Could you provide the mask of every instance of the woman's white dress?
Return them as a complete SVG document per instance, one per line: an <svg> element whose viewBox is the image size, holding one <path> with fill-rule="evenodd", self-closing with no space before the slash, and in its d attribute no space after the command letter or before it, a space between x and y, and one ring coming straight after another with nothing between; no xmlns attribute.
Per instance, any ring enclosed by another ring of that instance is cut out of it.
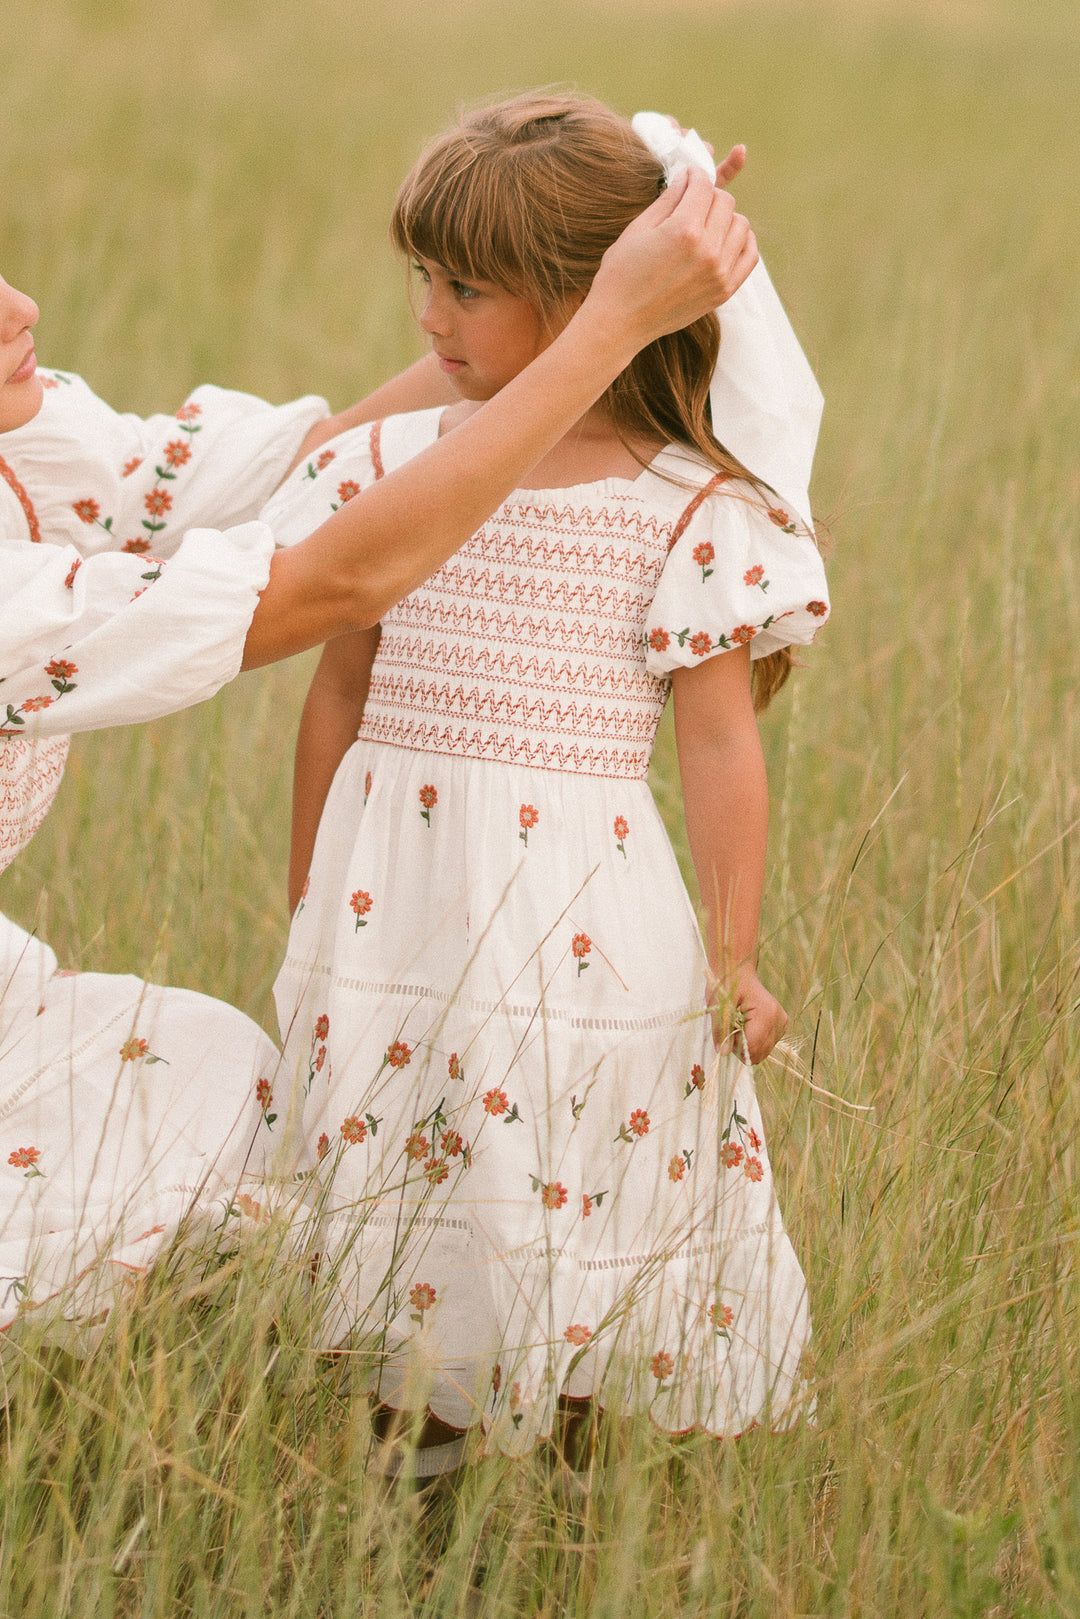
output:
<svg viewBox="0 0 1080 1619"><path fill-rule="evenodd" d="M324 401L309 398L277 409L243 394L200 387L175 415L144 420L114 412L69 373L42 372L46 398L40 414L25 427L0 436L0 870L27 844L59 787L70 732L144 721L206 699L236 673L259 591L266 583L274 538L253 516L285 472L308 428L327 413ZM82 1325L107 1307L121 1278L144 1267L194 1213L211 1220L256 1217L254 1201L231 1199L242 1176L263 1168L266 1087L275 1084L276 1047L256 1025L231 1006L188 991L151 986L134 976L63 973L49 947L0 915L0 1331L33 1319L63 1341L80 1342Z"/></svg>
<svg viewBox="0 0 1080 1619"><path fill-rule="evenodd" d="M490 1446L521 1453L550 1430L557 1395L594 1396L617 1410L646 1409L663 1428L732 1435L760 1421L788 1421L798 1404L798 1359L810 1332L803 1277L781 1222L750 1069L714 1056L699 927L644 778L672 671L749 640L754 654L810 640L828 612L823 567L812 539L787 512L671 449L638 478L515 494L452 560L386 616L359 738L339 767L321 822L312 868L276 988L302 1173L323 1216L321 1274L329 1300L324 1342L354 1338L376 1351L371 1387L388 1404L429 1409L457 1429L484 1422ZM283 543L303 537L338 504L433 441L440 412L427 411L341 436L314 475L294 474L262 514Z"/></svg>

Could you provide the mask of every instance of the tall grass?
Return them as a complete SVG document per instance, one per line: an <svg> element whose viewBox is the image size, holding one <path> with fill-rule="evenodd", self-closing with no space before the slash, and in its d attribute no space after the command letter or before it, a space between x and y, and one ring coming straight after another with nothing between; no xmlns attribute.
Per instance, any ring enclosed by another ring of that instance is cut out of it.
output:
<svg viewBox="0 0 1080 1619"><path fill-rule="evenodd" d="M207 378L280 398L315 387L341 405L418 352L382 229L397 176L460 97L568 79L623 106L659 105L752 152L740 192L830 398L815 498L832 536L835 615L824 642L764 722L775 805L764 965L792 1012L797 1057L770 1064L759 1079L783 1206L809 1277L816 1325L817 1426L722 1446L639 1431L619 1438L609 1480L582 1516L554 1500L542 1461L475 1468L441 1525L369 1480L366 1406L349 1395L350 1364L311 1353L288 1268L258 1257L203 1273L190 1262L139 1284L87 1362L23 1347L3 1360L15 1402L3 1434L0 1612L21 1615L488 1614L1069 1614L1080 1611L1076 1245L1080 968L1076 844L1080 307L1075 291L1080 28L1071 5L755 6L371 5L135 0L8 1L1 268L43 302L40 350L128 408L164 407ZM56 812L0 888L0 904L23 922L39 917L63 961L211 989L262 1017L283 939L289 752L306 670L302 663L246 679L196 714L78 742ZM677 777L666 731L653 775L680 854Z"/></svg>

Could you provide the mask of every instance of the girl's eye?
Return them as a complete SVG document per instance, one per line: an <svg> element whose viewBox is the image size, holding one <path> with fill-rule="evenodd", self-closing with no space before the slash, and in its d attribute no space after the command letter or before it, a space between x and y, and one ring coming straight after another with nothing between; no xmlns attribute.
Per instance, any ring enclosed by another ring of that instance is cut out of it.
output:
<svg viewBox="0 0 1080 1619"><path fill-rule="evenodd" d="M451 287L456 297L460 300L465 301L472 300L480 296L478 289L458 281L451 281Z"/></svg>
<svg viewBox="0 0 1080 1619"><path fill-rule="evenodd" d="M414 262L411 267L414 272L427 284L430 284L430 273L420 264Z"/></svg>

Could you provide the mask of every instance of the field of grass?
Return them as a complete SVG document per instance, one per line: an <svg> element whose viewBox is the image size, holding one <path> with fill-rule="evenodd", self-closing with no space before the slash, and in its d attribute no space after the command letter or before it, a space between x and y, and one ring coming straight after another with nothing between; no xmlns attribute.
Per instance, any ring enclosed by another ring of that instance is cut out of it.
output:
<svg viewBox="0 0 1080 1619"><path fill-rule="evenodd" d="M1080 1612L1080 1402L1077 1276L1080 1096L1080 717L1075 696L1080 638L1080 215L1076 209L1080 20L1071 1L610 4L285 0L9 0L5 10L0 270L42 302L39 351L128 409L166 408L207 379L281 399L315 388L341 406L419 352L384 231L391 195L420 143L464 97L568 80L628 110L657 105L752 154L739 191L829 399L814 494L832 542L833 624L764 722L774 804L764 966L790 1011L797 1059L765 1068L759 1081L782 1204L809 1280L815 1323L816 1426L725 1445L633 1434L581 1522L551 1497L542 1462L476 1468L443 1526L419 1523L408 1494L381 1500L366 1476L367 1407L349 1399L348 1366L312 1355L284 1271L261 1264L152 1278L112 1320L87 1363L25 1349L4 1364L17 1398L0 1436L0 1615L34 1616L619 1615L1068 1615ZM152 727L79 740L54 815L0 887L2 909L42 928L65 964L145 974L224 995L270 1025L269 991L283 943L290 753L308 662L243 679L210 706ZM682 857L674 750L663 733L654 785Z"/></svg>

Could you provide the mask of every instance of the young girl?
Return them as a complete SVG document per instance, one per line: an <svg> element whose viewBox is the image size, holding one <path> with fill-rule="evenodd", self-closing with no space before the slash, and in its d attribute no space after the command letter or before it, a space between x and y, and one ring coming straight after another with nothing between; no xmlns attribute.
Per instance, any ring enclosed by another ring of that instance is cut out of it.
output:
<svg viewBox="0 0 1080 1619"><path fill-rule="evenodd" d="M645 1409L663 1429L727 1435L791 1418L808 1319L803 1278L780 1219L749 1067L716 1051L732 1033L753 1061L767 1054L787 1020L754 968L766 841L766 785L755 715L788 674L790 643L809 643L828 611L822 566L811 535L715 441L706 412L719 329L713 314L646 349L468 544L370 631L328 645L306 702L298 746L291 879L295 917L277 994L287 1056L298 1079L303 1150L326 1215L323 1272L335 1299L324 1335L377 1349L370 1387L382 1406L426 1414L424 1439L444 1442L430 1469L457 1458L452 1436L482 1422L489 1446L520 1455L551 1431L560 1398L590 1400L620 1414ZM605 248L663 187L662 165L624 121L593 101L528 96L471 114L427 151L399 193L391 233L423 281L421 324L462 399L458 406L389 419L335 441L335 460L301 470L265 514L282 540L305 533L328 511L416 454L507 384L560 329L586 292ZM644 777L668 690L672 690L688 835L707 917L706 950Z"/></svg>

